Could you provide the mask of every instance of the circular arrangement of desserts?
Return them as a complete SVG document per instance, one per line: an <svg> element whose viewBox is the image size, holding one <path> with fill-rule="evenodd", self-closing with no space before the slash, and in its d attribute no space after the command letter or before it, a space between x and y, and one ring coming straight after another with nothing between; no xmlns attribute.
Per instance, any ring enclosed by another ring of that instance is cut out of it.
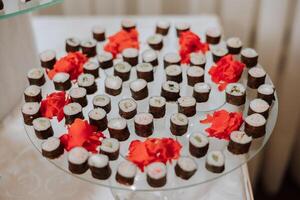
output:
<svg viewBox="0 0 300 200"><path fill-rule="evenodd" d="M82 41L75 37L65 39L65 52L73 52L80 51L91 59L84 65L84 72L77 79L76 83L72 82L68 73L58 72L50 81L44 69L52 69L57 59L55 50L46 50L40 54L41 67L31 69L27 75L29 85L24 92L25 102L22 107L22 112L26 131L34 144L41 152L43 156L49 159L55 164L85 180L110 187L139 190L170 189L179 188L183 185L195 185L217 177L238 167L256 154L269 138L276 121L277 111L276 93L271 81L264 70L258 63L258 53L252 48L243 48L241 40L235 37L229 38L225 42L221 40L221 31L215 28L209 29L205 32L206 41L210 46L211 51L205 54L199 53L190 53L190 65L181 65L179 53L165 51L164 43L169 37L178 37L181 32L190 30L190 25L186 23L175 23L173 36L171 23L166 21L158 21L154 30L154 34L147 39L147 45L139 50L132 48L126 48L115 60L111 53L97 49L97 45L106 41L105 29L99 25L92 28L92 39ZM141 172L135 164L126 159L127 152L130 142L137 139L144 140L149 137L169 137L177 139L181 143L182 148L180 157L171 163L154 162L145 167L145 172ZM207 102L214 102L221 98L224 102L218 109L229 107L244 112L244 124L240 130L231 133L229 142L214 138L208 137L204 130L208 126L200 124L200 120L206 117L207 112L202 112L203 107L208 106ZM72 124L76 118L85 119L99 131L103 131L106 137L102 139L98 154L92 154L82 147L76 147L66 152L58 136L66 132L66 126ZM238 83L229 83L224 92L218 91L217 85L212 82L207 72L210 67L221 58L228 54L232 54L247 66L241 79ZM64 119L60 123L55 119L50 119L40 116L40 101L48 94L55 91L66 91L72 101L63 108ZM136 23L131 20L122 20L121 29L128 30L136 27ZM60 160L67 160L63 165Z"/></svg>

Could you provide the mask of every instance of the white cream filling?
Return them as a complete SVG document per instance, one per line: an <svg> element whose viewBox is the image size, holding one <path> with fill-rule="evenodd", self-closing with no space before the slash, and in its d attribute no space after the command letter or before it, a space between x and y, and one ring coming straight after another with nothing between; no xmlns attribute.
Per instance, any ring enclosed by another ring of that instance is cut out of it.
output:
<svg viewBox="0 0 300 200"><path fill-rule="evenodd" d="M74 115L80 113L82 110L82 108L80 104L78 103L70 103L66 105L65 105L63 109L64 113L67 115Z"/></svg>
<svg viewBox="0 0 300 200"><path fill-rule="evenodd" d="M178 22L175 24L175 28L178 30L186 30L190 28L190 24L183 22Z"/></svg>
<svg viewBox="0 0 300 200"><path fill-rule="evenodd" d="M206 146L209 142L207 136L206 136L203 134L199 133L195 133L191 135L190 134L189 139L190 143L194 146L198 148L200 148Z"/></svg>
<svg viewBox="0 0 300 200"><path fill-rule="evenodd" d="M99 120L103 119L106 115L106 111L104 109L100 108L96 108L92 110L88 113L89 117L95 120Z"/></svg>
<svg viewBox="0 0 300 200"><path fill-rule="evenodd" d="M120 62L114 65L114 70L115 70L121 73L127 73L131 71L131 66L126 62Z"/></svg>
<svg viewBox="0 0 300 200"><path fill-rule="evenodd" d="M166 74L170 76L177 76L181 74L182 72L182 70L180 66L178 65L169 65L165 70Z"/></svg>
<svg viewBox="0 0 300 200"><path fill-rule="evenodd" d="M156 25L158 27L162 29L168 29L170 26L170 22L161 20L157 22Z"/></svg>
<svg viewBox="0 0 300 200"><path fill-rule="evenodd" d="M97 43L94 39L89 39L91 40L85 40L81 42L81 46L84 47L89 47L87 48L95 47Z"/></svg>
<svg viewBox="0 0 300 200"><path fill-rule="evenodd" d="M153 106L154 107L164 107L162 106L166 105L166 99L164 97L158 96L155 96L151 97L149 101L149 105Z"/></svg>
<svg viewBox="0 0 300 200"><path fill-rule="evenodd" d="M43 131L49 129L51 126L50 120L49 119L44 117L42 117L34 119L32 123L35 130L39 131Z"/></svg>
<svg viewBox="0 0 300 200"><path fill-rule="evenodd" d="M153 71L153 66L149 63L141 63L136 66L136 70L139 72L149 72Z"/></svg>
<svg viewBox="0 0 300 200"><path fill-rule="evenodd" d="M154 50L150 49L147 50L146 50L142 53L142 57L144 62L151 62L155 60L156 58L157 60L157 54Z"/></svg>
<svg viewBox="0 0 300 200"><path fill-rule="evenodd" d="M167 53L166 55L165 53L164 60L167 62L172 63L176 63L180 62L181 59L179 54L177 53Z"/></svg>
<svg viewBox="0 0 300 200"><path fill-rule="evenodd" d="M160 179L166 176L167 172L167 170L166 165L161 162L154 162L150 164L146 167L146 169L147 175L153 179Z"/></svg>
<svg viewBox="0 0 300 200"><path fill-rule="evenodd" d="M206 58L204 54L202 53L196 53L194 52L190 54L190 62L195 65L202 65L206 63Z"/></svg>
<svg viewBox="0 0 300 200"><path fill-rule="evenodd" d="M93 104L97 106L103 107L109 104L110 102L110 97L106 95L98 95L94 97L93 100Z"/></svg>
<svg viewBox="0 0 300 200"><path fill-rule="evenodd" d="M122 55L124 57L129 58L133 58L138 57L139 51L138 53L138 49L134 48L127 48L123 50Z"/></svg>
<svg viewBox="0 0 300 200"><path fill-rule="evenodd" d="M180 113L174 113L176 114L172 114L171 117L171 122L174 124L181 126L183 126L188 124L188 119L184 114Z"/></svg>
<svg viewBox="0 0 300 200"><path fill-rule="evenodd" d="M147 42L150 44L157 44L161 43L163 39L162 35L159 34L155 34L151 36L147 39Z"/></svg>
<svg viewBox="0 0 300 200"><path fill-rule="evenodd" d="M116 90L120 89L122 86L122 79L120 77L116 76L108 76L105 81L105 85L108 89L109 88Z"/></svg>
<svg viewBox="0 0 300 200"><path fill-rule="evenodd" d="M163 84L163 90L170 92L178 93L180 91L180 87L178 83L173 81L168 81L164 83Z"/></svg>
<svg viewBox="0 0 300 200"><path fill-rule="evenodd" d="M57 83L64 83L70 79L70 75L67 73L64 72L60 72L58 73L53 77L53 81Z"/></svg>
<svg viewBox="0 0 300 200"><path fill-rule="evenodd" d="M266 73L264 69L260 67L254 67L250 69L249 70L248 72L252 77L259 78L266 76Z"/></svg>
<svg viewBox="0 0 300 200"><path fill-rule="evenodd" d="M220 37L221 35L221 30L219 28L215 27L210 27L212 28L207 29L206 34L207 35L211 37Z"/></svg>
<svg viewBox="0 0 300 200"><path fill-rule="evenodd" d="M191 172L195 170L197 170L198 167L197 164L193 158L187 156L183 156L179 158L177 162L178 166L183 170L186 171Z"/></svg>
<svg viewBox="0 0 300 200"><path fill-rule="evenodd" d="M93 85L95 81L95 77L93 75L89 74L81 74L80 76L79 74L78 80L77 78L78 84L79 86L86 87Z"/></svg>
<svg viewBox="0 0 300 200"><path fill-rule="evenodd" d="M236 37L232 37L230 38L226 41L227 45L227 46L235 48L239 48L242 47L242 40L241 42L240 38Z"/></svg>
<svg viewBox="0 0 300 200"><path fill-rule="evenodd" d="M196 66L192 66L188 68L187 71L187 75L191 77L200 77L204 76L204 72L203 68Z"/></svg>
<svg viewBox="0 0 300 200"><path fill-rule="evenodd" d="M105 152L112 153L113 153L119 150L120 146L120 144L118 140L114 138L106 138L102 140L102 145L101 143L100 149Z"/></svg>
<svg viewBox="0 0 300 200"><path fill-rule="evenodd" d="M245 118L245 122L251 126L257 127L262 126L266 124L266 119L261 114L255 113L251 115L250 115Z"/></svg>
<svg viewBox="0 0 300 200"><path fill-rule="evenodd" d="M41 68L32 68L34 69L30 69L27 74L27 77L31 79L40 79L44 74L43 69Z"/></svg>
<svg viewBox="0 0 300 200"><path fill-rule="evenodd" d="M258 93L268 95L270 95L274 93L274 86L270 84L264 84L260 86L259 85L258 92Z"/></svg>
<svg viewBox="0 0 300 200"><path fill-rule="evenodd" d="M110 119L108 123L108 127L112 129L116 129L121 130L126 128L127 127L127 123L125 119L121 118L114 118Z"/></svg>
<svg viewBox="0 0 300 200"><path fill-rule="evenodd" d="M212 151L208 152L206 161L209 165L214 166L220 167L224 166L225 160L223 153L220 151Z"/></svg>
<svg viewBox="0 0 300 200"><path fill-rule="evenodd" d="M40 60L44 62L46 62L52 60L56 57L56 55L55 51L51 50L46 50L41 53L40 54Z"/></svg>
<svg viewBox="0 0 300 200"><path fill-rule="evenodd" d="M101 168L105 167L109 165L109 161L108 156L101 154L94 154L90 156L88 160L88 165L92 167Z"/></svg>
<svg viewBox="0 0 300 200"><path fill-rule="evenodd" d="M206 93L210 92L211 88L209 84L205 83L196 83L194 86L194 91L198 93Z"/></svg>
<svg viewBox="0 0 300 200"><path fill-rule="evenodd" d="M81 98L87 95L85 94L87 93L85 88L79 87L78 88L74 88L70 90L70 93L69 93L72 98Z"/></svg>
<svg viewBox="0 0 300 200"><path fill-rule="evenodd" d="M129 161L125 160L127 161L123 161L119 164L117 172L123 177L129 178L133 178L135 177L137 172L137 168L134 164Z"/></svg>
<svg viewBox="0 0 300 200"><path fill-rule="evenodd" d="M134 117L134 121L136 124L143 125L148 125L152 123L153 121L153 115L149 113L139 113Z"/></svg>
<svg viewBox="0 0 300 200"><path fill-rule="evenodd" d="M50 152L54 151L59 148L60 144L60 139L55 137L51 137L49 138L43 142L41 146L42 150L47 151L45 152Z"/></svg>
<svg viewBox="0 0 300 200"><path fill-rule="evenodd" d="M36 102L28 102L24 104L23 103L22 109L22 113L24 113L28 115L32 115L38 113L40 108L40 104Z"/></svg>
<svg viewBox="0 0 300 200"><path fill-rule="evenodd" d="M178 104L183 107L187 107L194 106L196 105L196 101L194 97L186 96L182 96L184 97L180 97L178 100Z"/></svg>
<svg viewBox="0 0 300 200"><path fill-rule="evenodd" d="M146 87L147 87L147 82L143 79L138 79L136 80L131 82L130 85L130 89L134 91L135 92L136 92L140 91Z"/></svg>
<svg viewBox="0 0 300 200"><path fill-rule="evenodd" d="M245 57L249 58L253 58L258 56L258 54L254 49L250 48L244 48L243 50L242 48L241 55L243 55Z"/></svg>
<svg viewBox="0 0 300 200"><path fill-rule="evenodd" d="M91 70L95 70L99 68L99 65L97 63L90 61L88 62L83 65L84 69Z"/></svg>
<svg viewBox="0 0 300 200"><path fill-rule="evenodd" d="M251 101L249 105L249 106L251 109L252 110L255 112L262 113L268 110L270 106L269 105L265 100L259 99L255 99Z"/></svg>
<svg viewBox="0 0 300 200"><path fill-rule="evenodd" d="M235 142L238 143L243 144L247 144L251 142L252 141L252 137L248 136L244 131L233 131L230 135L230 139Z"/></svg>
<svg viewBox="0 0 300 200"><path fill-rule="evenodd" d="M125 99L120 100L119 104L119 108L124 112L131 112L137 109L137 104L133 99L127 98Z"/></svg>
<svg viewBox="0 0 300 200"><path fill-rule="evenodd" d="M225 56L227 53L228 55L228 50L225 48L217 46L216 48L215 46L212 50L212 54L213 54L220 57Z"/></svg>
<svg viewBox="0 0 300 200"><path fill-rule="evenodd" d="M84 163L88 160L89 154L87 150L85 148L81 147L75 147L69 151L68 156L68 161L72 163L72 164L76 164L79 165Z"/></svg>
<svg viewBox="0 0 300 200"><path fill-rule="evenodd" d="M28 96L32 96L32 97L36 96L41 93L41 88L35 85L31 85L29 86L25 89L24 94Z"/></svg>
<svg viewBox="0 0 300 200"><path fill-rule="evenodd" d="M242 84L238 83L231 83L227 85L226 89L226 93L236 96L241 96L245 94L246 90L244 86Z"/></svg>
<svg viewBox="0 0 300 200"><path fill-rule="evenodd" d="M102 63L113 59L113 55L109 52L103 51L105 52L103 52L97 56L98 62Z"/></svg>

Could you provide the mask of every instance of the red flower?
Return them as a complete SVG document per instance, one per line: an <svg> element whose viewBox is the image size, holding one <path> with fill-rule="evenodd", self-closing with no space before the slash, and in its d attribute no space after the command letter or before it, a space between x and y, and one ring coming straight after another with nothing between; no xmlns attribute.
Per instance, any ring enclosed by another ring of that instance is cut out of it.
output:
<svg viewBox="0 0 300 200"><path fill-rule="evenodd" d="M208 114L206 119L200 121L200 123L211 123L210 127L206 129L210 137L215 137L219 139L222 139L229 140L229 135L230 137L231 132L238 130L239 130L240 126L242 125L243 121L242 113L236 112L229 112L225 110L214 111L213 115Z"/></svg>
<svg viewBox="0 0 300 200"><path fill-rule="evenodd" d="M238 61L234 60L233 56L229 54L221 58L209 71L209 73L211 76L212 81L216 83L216 84L220 84L218 88L222 92L226 87L228 83L230 83L237 82L240 78L242 74L243 70L245 66L244 64Z"/></svg>
<svg viewBox="0 0 300 200"><path fill-rule="evenodd" d="M171 138L161 138L163 139L155 138L149 138L144 141L144 142L137 140L132 141L129 147L129 152L128 156L127 156L130 161L134 163L143 171L145 166L149 165L150 163L158 161L161 162L165 163L170 162L174 159L178 159L180 154L181 147L182 147L180 143L177 141Z"/></svg>
<svg viewBox="0 0 300 200"><path fill-rule="evenodd" d="M63 107L69 103L71 102L71 100L66 94L63 90L62 92L56 92L52 93L49 95L47 95L46 99L42 100L41 105L41 110L42 116L46 117L50 119L51 119L56 116L58 121L60 121L64 118Z"/></svg>
<svg viewBox="0 0 300 200"><path fill-rule="evenodd" d="M83 72L83 65L87 62L88 58L83 54L80 52L70 52L64 57L63 57L55 63L54 67L52 70L48 71L48 75L50 79L53 79L56 73L61 72L65 72L69 74L70 74L70 79L72 80L76 80L79 75Z"/></svg>
<svg viewBox="0 0 300 200"><path fill-rule="evenodd" d="M109 52L113 54L114 58L125 49L128 48L134 48L139 49L138 34L137 30L135 29L128 30L130 31L121 30L115 34L109 37L109 42L104 46L104 50Z"/></svg>
<svg viewBox="0 0 300 200"><path fill-rule="evenodd" d="M97 153L97 147L102 144L101 143L100 138L104 138L104 136L102 132L96 132L96 128L92 126L85 120L79 119L75 119L75 120L68 128L68 133L65 134L60 137L60 139L66 150L69 151L73 148L78 146L83 147L87 150L93 153Z"/></svg>
<svg viewBox="0 0 300 200"><path fill-rule="evenodd" d="M209 50L209 45L206 43L202 43L200 37L194 33L190 31L185 31L180 34L179 42L180 46L180 50L179 53L181 57L181 63L185 63L186 64L190 62L190 53L194 52L198 52L200 51L204 53Z"/></svg>

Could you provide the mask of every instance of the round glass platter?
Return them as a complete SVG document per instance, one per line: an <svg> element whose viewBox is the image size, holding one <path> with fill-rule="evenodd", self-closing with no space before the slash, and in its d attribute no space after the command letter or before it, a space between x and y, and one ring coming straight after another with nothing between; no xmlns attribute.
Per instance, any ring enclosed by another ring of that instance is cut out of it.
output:
<svg viewBox="0 0 300 200"><path fill-rule="evenodd" d="M23 14L32 11L42 8L44 8L63 2L63 0L33 0L26 2L21 2L21 0L3 0L3 4L4 6L3 10L0 11L0 20L21 14Z"/></svg>

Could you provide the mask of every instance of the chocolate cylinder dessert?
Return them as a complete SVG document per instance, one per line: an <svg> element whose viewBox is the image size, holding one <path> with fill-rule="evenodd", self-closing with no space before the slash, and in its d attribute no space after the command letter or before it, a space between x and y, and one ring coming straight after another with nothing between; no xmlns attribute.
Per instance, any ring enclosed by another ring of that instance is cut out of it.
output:
<svg viewBox="0 0 300 200"><path fill-rule="evenodd" d="M69 151L68 156L68 165L69 171L75 174L81 174L85 173L88 169L88 163L89 153L85 148L81 147L75 147Z"/></svg>
<svg viewBox="0 0 300 200"><path fill-rule="evenodd" d="M164 97L158 96L154 96L149 99L149 113L151 113L152 114L154 118L163 118L165 116L166 108L166 99Z"/></svg>
<svg viewBox="0 0 300 200"><path fill-rule="evenodd" d="M193 92L193 96L196 100L199 104L200 103L208 101L211 89L210 85L206 83L197 83L194 85Z"/></svg>
<svg viewBox="0 0 300 200"><path fill-rule="evenodd" d="M218 28L209 28L206 32L206 42L213 45L219 44L221 39L221 30Z"/></svg>
<svg viewBox="0 0 300 200"><path fill-rule="evenodd" d="M78 76L77 81L79 87L82 87L86 89L87 93L87 95L94 94L97 90L97 86L95 82L95 77L93 75L89 74L82 74Z"/></svg>
<svg viewBox="0 0 300 200"><path fill-rule="evenodd" d="M89 61L90 62L85 63L83 66L83 72L86 74L90 74L94 76L96 78L100 77L99 76L99 65L98 63Z"/></svg>
<svg viewBox="0 0 300 200"><path fill-rule="evenodd" d="M176 114L172 114L170 120L170 130L173 135L177 136L181 136L185 134L187 132L188 128L188 124L189 122L187 116L181 113L174 113Z"/></svg>
<svg viewBox="0 0 300 200"><path fill-rule="evenodd" d="M230 140L227 148L228 150L229 151L234 154L243 154L248 153L252 141L252 137L249 137L245 132L241 131L233 131L230 135Z"/></svg>
<svg viewBox="0 0 300 200"><path fill-rule="evenodd" d="M135 100L142 100L148 97L148 91L147 82L143 79L136 79L136 80L131 82L130 85L130 89L132 96Z"/></svg>
<svg viewBox="0 0 300 200"><path fill-rule="evenodd" d="M183 179L183 180L187 180L191 178L196 172L198 168L197 164L194 159L188 156L181 156L177 161L175 167L175 172L176 176L177 176Z"/></svg>
<svg viewBox="0 0 300 200"><path fill-rule="evenodd" d="M79 39L75 37L70 37L72 38L67 38L65 42L65 48L66 52L75 52L80 51L80 41Z"/></svg>
<svg viewBox="0 0 300 200"><path fill-rule="evenodd" d="M105 83L105 92L110 95L115 96L119 95L122 91L122 79L120 77L116 76L108 76L107 78L106 76Z"/></svg>
<svg viewBox="0 0 300 200"><path fill-rule="evenodd" d="M74 88L70 90L69 94L71 98L72 102L74 102L78 103L83 107L87 106L87 104L88 104L86 95L87 95L86 89L82 87L76 87L78 88Z"/></svg>
<svg viewBox="0 0 300 200"><path fill-rule="evenodd" d="M146 167L147 181L150 186L153 187L158 188L156 187L161 187L165 185L167 181L167 169L165 164L161 162L153 162Z"/></svg>
<svg viewBox="0 0 300 200"><path fill-rule="evenodd" d="M250 48L244 48L241 52L241 61L248 67L246 68L250 68L256 66L258 62L258 54L254 49Z"/></svg>
<svg viewBox="0 0 300 200"><path fill-rule="evenodd" d="M152 82L154 80L154 76L153 67L150 63L139 63L136 67L137 76L139 79L143 79L148 82Z"/></svg>
<svg viewBox="0 0 300 200"><path fill-rule="evenodd" d="M119 156L119 154L120 144L118 140L114 138L105 138L104 140L103 138L100 148L100 153L105 155L108 156L109 160L117 160Z"/></svg>
<svg viewBox="0 0 300 200"><path fill-rule="evenodd" d="M121 26L123 30L128 31L129 31L136 28L136 22L134 20L130 19L123 19L121 22Z"/></svg>
<svg viewBox="0 0 300 200"><path fill-rule="evenodd" d="M182 70L180 66L178 65L169 65L169 66L165 68L166 78L167 81L173 81L179 83L183 82L182 81Z"/></svg>
<svg viewBox="0 0 300 200"><path fill-rule="evenodd" d="M120 163L117 170L116 177L115 177L117 182L124 185L132 185L134 184L134 180L137 173L137 168L134 164L129 161L125 160Z"/></svg>
<svg viewBox="0 0 300 200"><path fill-rule="evenodd" d="M270 106L265 100L261 99L257 98L259 99L255 99L251 101L250 100L249 106L248 115L250 115L254 113L257 113L263 115L267 120L268 118L270 107Z"/></svg>
<svg viewBox="0 0 300 200"><path fill-rule="evenodd" d="M101 108L105 110L107 114L111 111L111 100L109 96L102 94L104 95L98 95L94 96L92 103L93 101L93 107L96 108Z"/></svg>
<svg viewBox="0 0 300 200"><path fill-rule="evenodd" d="M77 118L84 119L82 112L82 106L78 103L70 103L66 105L65 105L63 109L65 118L65 124L70 125L68 124L72 124L75 120Z"/></svg>
<svg viewBox="0 0 300 200"><path fill-rule="evenodd" d="M128 81L130 77L131 67L127 62L120 62L114 65L114 76L117 76L121 78L123 82Z"/></svg>
<svg viewBox="0 0 300 200"><path fill-rule="evenodd" d="M122 53L123 60L128 63L133 67L137 65L138 63L139 52L138 49L134 48L127 48L123 50Z"/></svg>
<svg viewBox="0 0 300 200"><path fill-rule="evenodd" d="M40 139L46 139L53 136L53 131L50 120L48 118L42 117L41 117L34 119L32 122L33 126L36 136Z"/></svg>
<svg viewBox="0 0 300 200"><path fill-rule="evenodd" d="M158 51L162 49L163 47L163 39L162 35L158 34L155 34L153 35L149 37L148 36L147 42L150 47L154 50L157 50Z"/></svg>
<svg viewBox="0 0 300 200"><path fill-rule="evenodd" d="M97 42L95 40L91 39L92 40L87 40L81 41L80 45L82 50L82 53L86 55L86 56L90 58L91 57L93 57L97 55L97 51L96 48Z"/></svg>
<svg viewBox="0 0 300 200"><path fill-rule="evenodd" d="M97 128L95 129L98 131L103 131L107 129L107 122L108 124L106 112L104 109L100 108L96 108L92 110L88 113L89 119L89 124Z"/></svg>
<svg viewBox="0 0 300 200"><path fill-rule="evenodd" d="M55 51L51 50L46 50L39 54L41 65L42 67L48 69L53 69L53 67L56 62L56 55Z"/></svg>
<svg viewBox="0 0 300 200"><path fill-rule="evenodd" d="M160 35L166 36L168 34L170 26L170 22L166 21L158 21L156 24L156 31L154 31L158 34L162 34Z"/></svg>
<svg viewBox="0 0 300 200"><path fill-rule="evenodd" d="M149 50L145 50L142 54L142 61L145 63L149 63L154 67L158 66L158 57L157 53L153 50L151 49L147 49Z"/></svg>
<svg viewBox="0 0 300 200"><path fill-rule="evenodd" d="M247 84L249 88L256 89L261 85L265 83L266 75L266 74L265 70L259 67L252 67L252 68L248 70L248 77Z"/></svg>
<svg viewBox="0 0 300 200"><path fill-rule="evenodd" d="M138 136L143 137L150 137L148 136L152 135L154 127L153 122L153 115L149 113L138 113L134 118L135 131Z"/></svg>
<svg viewBox="0 0 300 200"><path fill-rule="evenodd" d="M130 133L128 129L126 120L123 118L112 118L114 119L110 119L108 123L108 127L109 133L111 138L114 138L118 140L119 141L124 141L128 139L130 135Z"/></svg>
<svg viewBox="0 0 300 200"><path fill-rule="evenodd" d="M190 66L198 66L204 69L205 69L206 61L206 59L205 54L204 54L200 52L194 52L190 54Z"/></svg>
<svg viewBox="0 0 300 200"><path fill-rule="evenodd" d="M233 105L238 106L244 105L246 100L246 92L245 88L242 84L238 83L231 83L227 85L226 90L226 102Z"/></svg>
<svg viewBox="0 0 300 200"><path fill-rule="evenodd" d="M229 53L227 48L221 47L222 46L217 46L213 48L212 47L211 53L212 51L213 62L216 63L223 57L227 55Z"/></svg>
<svg viewBox="0 0 300 200"><path fill-rule="evenodd" d="M205 134L197 133L195 133L189 136L189 151L191 155L197 158L200 158L206 155L207 152L209 147L209 142L207 136L203 135Z"/></svg>
<svg viewBox="0 0 300 200"><path fill-rule="evenodd" d="M24 96L25 102L39 102L43 99L42 98L41 88L35 85L31 85L27 87L24 92Z"/></svg>
<svg viewBox="0 0 300 200"><path fill-rule="evenodd" d="M126 119L131 119L136 115L137 111L137 104L134 100L129 98L125 98L120 101L118 105L119 105L119 112L120 116Z"/></svg>
<svg viewBox="0 0 300 200"><path fill-rule="evenodd" d="M205 165L207 170L213 173L222 173L224 171L225 167L225 158L222 152L220 151L209 151L206 158L206 165Z"/></svg>
<svg viewBox="0 0 300 200"><path fill-rule="evenodd" d="M93 177L100 180L105 180L109 178L111 174L111 169L109 164L109 160L107 156L106 155L98 154L94 154L89 157L88 162L89 170L90 168L91 172L92 177Z"/></svg>
<svg viewBox="0 0 300 200"><path fill-rule="evenodd" d="M179 54L177 53L171 53L173 52L165 54L163 59L164 61L164 68L168 67L170 65L180 65L181 58Z"/></svg>
<svg viewBox="0 0 300 200"><path fill-rule="evenodd" d="M101 26L94 26L92 29L92 34L94 39L99 42L105 41L105 28L104 28Z"/></svg>
<svg viewBox="0 0 300 200"><path fill-rule="evenodd" d="M25 125L26 124L31 126L34 119L40 117L40 104L36 102L26 102L28 103L24 103L22 107L22 113Z"/></svg>
<svg viewBox="0 0 300 200"><path fill-rule="evenodd" d="M47 158L51 159L55 159L61 156L64 152L64 148L62 143L61 142L59 138L55 137L50 137L46 140L42 142L44 143L41 144L42 155Z"/></svg>
<svg viewBox="0 0 300 200"><path fill-rule="evenodd" d="M177 100L180 96L180 87L178 83L173 81L167 81L163 83L161 91L161 96L165 98L168 101L177 101Z"/></svg>
<svg viewBox="0 0 300 200"><path fill-rule="evenodd" d="M65 91L70 89L72 85L70 78L70 75L67 73L63 72L59 72L58 74L57 72L53 78L53 81L55 89L56 90L61 91Z"/></svg>
<svg viewBox="0 0 300 200"><path fill-rule="evenodd" d="M197 83L202 82L204 82L204 72L203 68L196 66L192 66L187 69L187 82L189 86L193 86Z"/></svg>
<svg viewBox="0 0 300 200"><path fill-rule="evenodd" d="M104 52L106 51L102 52L99 54L98 54L97 58L100 68L105 69L111 68L113 65L113 55L109 52Z"/></svg>
<svg viewBox="0 0 300 200"><path fill-rule="evenodd" d="M35 85L40 86L44 85L45 81L45 77L44 74L43 69L39 68L33 68L29 70L27 74L27 78L29 82L30 85Z"/></svg>
<svg viewBox="0 0 300 200"><path fill-rule="evenodd" d="M177 37L180 37L180 34L183 32L189 31L190 29L190 24L182 22L179 22L175 24L176 33Z"/></svg>
<svg viewBox="0 0 300 200"><path fill-rule="evenodd" d="M178 112L183 114L187 116L187 117L191 117L195 115L196 113L196 99L194 97L186 96L182 96L177 100L178 106Z"/></svg>
<svg viewBox="0 0 300 200"><path fill-rule="evenodd" d="M259 98L265 100L270 105L272 105L273 100L275 100L275 96L274 94L275 90L273 85L269 84L262 84L264 85L260 85L257 90L257 98Z"/></svg>
<svg viewBox="0 0 300 200"><path fill-rule="evenodd" d="M232 38L228 38L226 42L226 46L228 50L229 54L237 55L240 54L242 48L242 44L243 45L241 40L239 39L241 38L235 37L230 37Z"/></svg>
<svg viewBox="0 0 300 200"><path fill-rule="evenodd" d="M266 120L264 116L260 114L256 113L250 115L245 118L245 126L244 130L245 132L248 136L252 136L252 138L258 138L264 136L266 132Z"/></svg>

